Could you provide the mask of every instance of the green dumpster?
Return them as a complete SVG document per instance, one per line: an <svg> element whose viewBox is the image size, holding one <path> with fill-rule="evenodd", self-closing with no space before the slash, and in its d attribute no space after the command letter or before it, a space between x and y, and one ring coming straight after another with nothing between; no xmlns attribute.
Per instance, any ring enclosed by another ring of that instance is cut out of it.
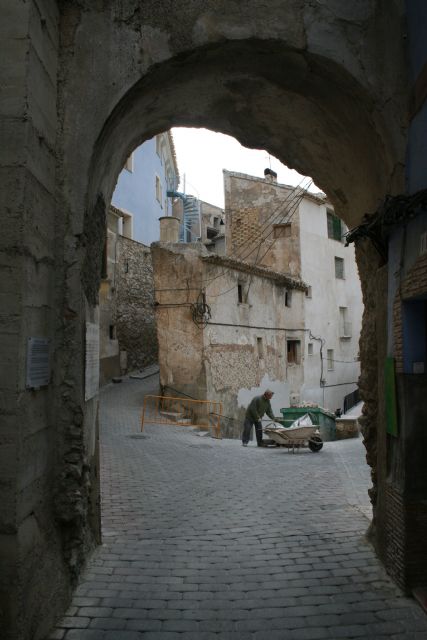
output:
<svg viewBox="0 0 427 640"><path fill-rule="evenodd" d="M307 414L309 415L313 425L318 426L321 437L323 441L331 441L336 439L335 415L319 407L291 407L287 408L281 408L280 411L283 417L277 421L286 427L290 427L293 422Z"/></svg>

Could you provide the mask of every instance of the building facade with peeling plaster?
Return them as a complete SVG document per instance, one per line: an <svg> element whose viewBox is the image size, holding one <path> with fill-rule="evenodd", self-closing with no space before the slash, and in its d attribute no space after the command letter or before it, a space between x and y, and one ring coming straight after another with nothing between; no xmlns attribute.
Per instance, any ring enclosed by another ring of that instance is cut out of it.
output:
<svg viewBox="0 0 427 640"><path fill-rule="evenodd" d="M288 406L290 397L303 381L303 361L290 365L286 356L288 330L305 346L304 313L305 284L301 281L283 274L224 256L210 255L201 243L177 244L160 242L152 245L155 292L156 323L158 332L160 379L163 394L171 396L183 394L194 399L222 402L222 436L239 438L247 404L244 392L260 393L261 389L271 387L276 391L273 407L280 417L280 407ZM205 325L194 321L194 307L201 299L209 306L209 317ZM293 298L292 308L285 305L285 298L292 291Z"/></svg>

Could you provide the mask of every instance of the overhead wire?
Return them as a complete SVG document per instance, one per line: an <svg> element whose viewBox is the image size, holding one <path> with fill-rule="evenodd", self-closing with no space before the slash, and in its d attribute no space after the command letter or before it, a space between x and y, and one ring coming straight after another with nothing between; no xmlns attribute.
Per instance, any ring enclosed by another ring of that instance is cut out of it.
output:
<svg viewBox="0 0 427 640"><path fill-rule="evenodd" d="M297 186L292 188L292 190L285 201L280 203L272 212L261 226L256 229L255 234L252 234L252 240L251 242L251 236L248 238L251 247L253 242L260 233L263 234L266 229L275 223L275 222L279 217L283 217L290 212L287 207L284 211L284 206L290 202L292 206L298 198L298 203L306 193L306 189L300 186L308 177L304 177ZM275 229L273 229L265 238L262 236L260 241L256 243L254 247L247 253L243 255L238 252L237 253L234 259L245 261L258 247L258 245L262 245ZM208 284L221 277L228 271L224 268L222 272L211 278L203 281L204 285ZM307 188L312 185L312 180L308 178L309 182ZM301 189L301 193L295 193L299 188ZM292 218L296 210L295 206L292 216Z"/></svg>
<svg viewBox="0 0 427 640"><path fill-rule="evenodd" d="M299 204L306 193L306 189L301 188L301 192L295 193L298 188L306 178L302 179L298 186L293 188L292 197L290 201L291 207L284 210L283 205L289 202L289 198L276 207L268 217L266 221L261 225L262 233L274 224L279 217L281 218L281 223L290 221L296 213ZM243 255L238 253L230 256L229 257L239 260L244 261L255 251L260 249L262 245L274 232L274 228L265 236L262 236L260 241L247 252ZM213 277L203 280L203 287L224 276L229 271L226 267L220 273ZM210 297L218 297L233 290L237 285L235 285L230 289ZM307 188L314 182L310 178ZM261 258L261 259L267 254L271 247L266 251ZM259 227L256 232L259 233ZM276 212L280 209L279 213Z"/></svg>
<svg viewBox="0 0 427 640"><path fill-rule="evenodd" d="M285 213L290 215L286 218L285 223L288 223L292 219L296 212L300 202L306 193L303 191L294 197L292 201L292 209L287 209ZM262 245L271 235L274 231L274 227L253 249L242 258L243 260L250 256L258 248L258 254ZM235 289L237 285L233 285L231 288L221 292L217 294L209 294L209 297L219 297ZM222 273L218 274L209 280L203 282L208 284L221 277L226 273L225 268ZM260 260L262 260L271 248L272 248L274 241L267 249L262 256ZM275 223L272 222L268 224L270 226ZM257 261L253 264L256 265ZM312 182L310 180L310 185ZM248 290L246 296L247 298Z"/></svg>

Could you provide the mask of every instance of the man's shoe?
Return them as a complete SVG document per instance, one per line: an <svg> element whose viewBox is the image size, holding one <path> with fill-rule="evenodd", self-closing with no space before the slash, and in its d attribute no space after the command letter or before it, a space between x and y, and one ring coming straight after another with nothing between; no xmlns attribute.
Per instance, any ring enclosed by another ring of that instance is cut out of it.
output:
<svg viewBox="0 0 427 640"><path fill-rule="evenodd" d="M245 447L249 446L248 445L248 443L244 442L242 442L242 445Z"/></svg>
<svg viewBox="0 0 427 640"><path fill-rule="evenodd" d="M259 443L256 445L259 447L264 447L267 445L263 442Z"/></svg>

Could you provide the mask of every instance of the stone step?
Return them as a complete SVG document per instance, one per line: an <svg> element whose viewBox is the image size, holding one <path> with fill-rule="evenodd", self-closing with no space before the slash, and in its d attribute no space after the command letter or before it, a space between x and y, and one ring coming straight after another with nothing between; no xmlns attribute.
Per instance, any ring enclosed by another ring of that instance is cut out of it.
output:
<svg viewBox="0 0 427 640"><path fill-rule="evenodd" d="M160 415L163 416L172 422L174 422L182 424L191 424L192 421L191 418L185 416L182 412L164 411L160 411Z"/></svg>

